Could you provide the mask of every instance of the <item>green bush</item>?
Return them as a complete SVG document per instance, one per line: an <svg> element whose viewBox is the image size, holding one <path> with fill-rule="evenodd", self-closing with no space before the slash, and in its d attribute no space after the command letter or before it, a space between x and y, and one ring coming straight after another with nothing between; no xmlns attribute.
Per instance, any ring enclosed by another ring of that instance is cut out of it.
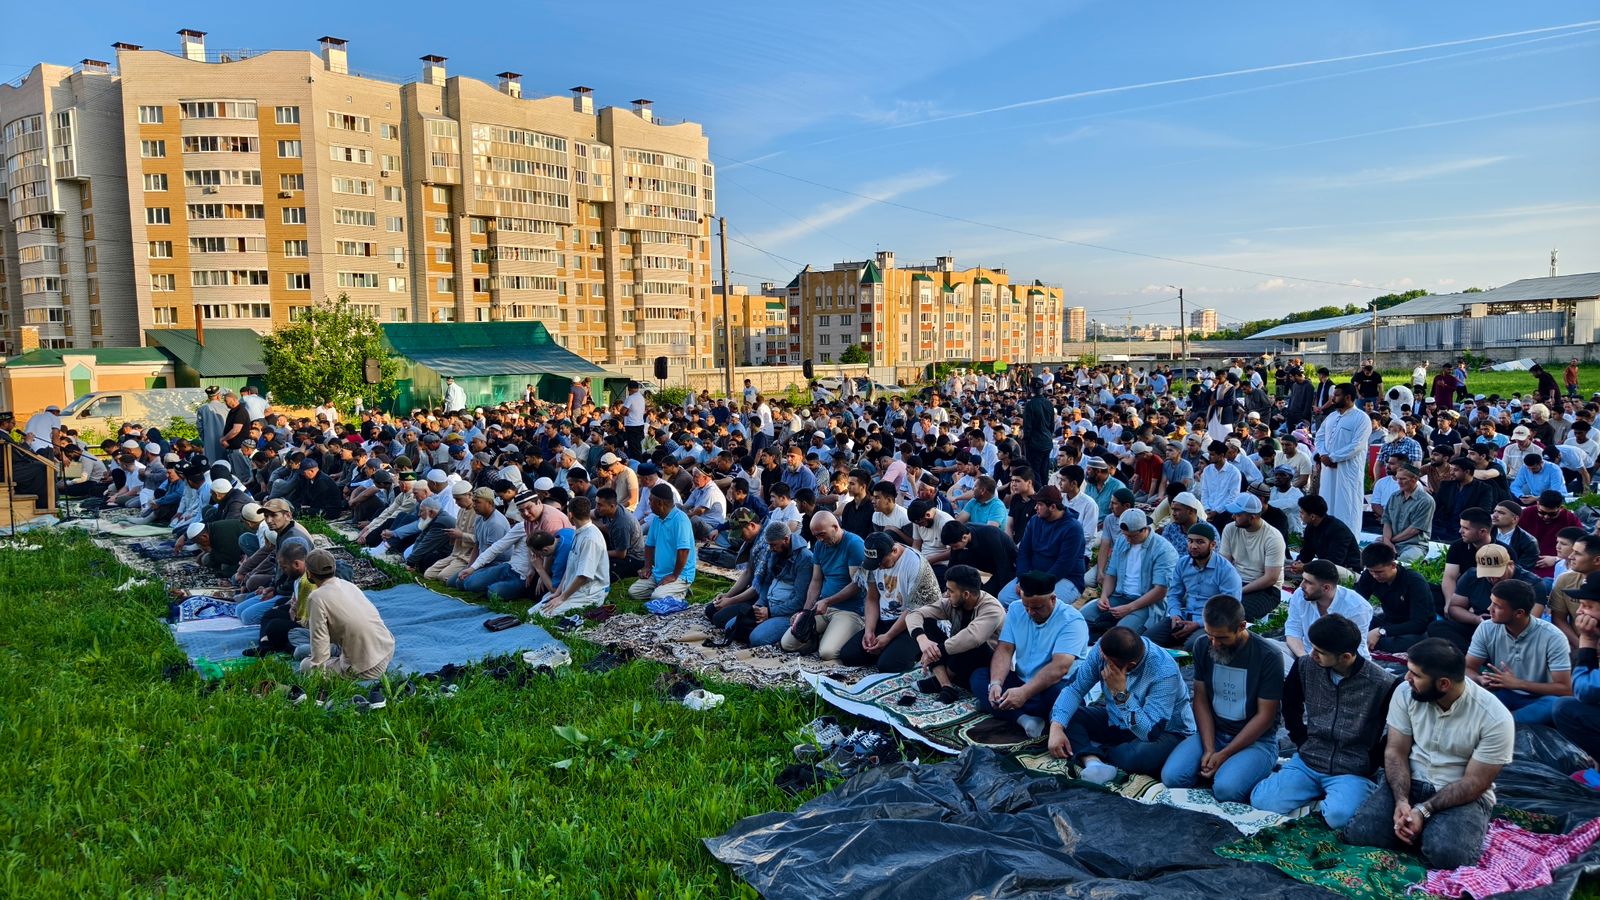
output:
<svg viewBox="0 0 1600 900"><path fill-rule="evenodd" d="M652 399L656 406L665 409L682 409L690 395L690 389L680 386L662 388L652 393Z"/></svg>

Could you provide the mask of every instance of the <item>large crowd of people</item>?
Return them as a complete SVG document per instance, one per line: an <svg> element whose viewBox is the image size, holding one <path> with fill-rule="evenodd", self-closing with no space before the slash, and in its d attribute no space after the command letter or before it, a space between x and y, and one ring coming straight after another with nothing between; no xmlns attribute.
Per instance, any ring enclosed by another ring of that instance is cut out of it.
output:
<svg viewBox="0 0 1600 900"><path fill-rule="evenodd" d="M683 603L706 569L733 573L732 584L704 600L704 616L737 641L835 664L921 674L919 689L949 704L968 696L1102 781L1132 771L1283 813L1320 799L1323 818L1355 844L1416 847L1431 867L1452 867L1475 855L1516 726L1548 726L1600 757L1600 538L1566 504L1590 489L1600 451L1593 428L1600 397L1580 398L1574 360L1562 390L1541 371L1528 395L1472 395L1464 364L1388 386L1369 363L1347 378L1280 358L1176 374L1169 367L1015 367L999 374L954 372L920 393L867 396L850 380L799 405L746 386L739 396L654 404L637 382L607 405L579 380L564 404L524 399L471 410L456 385L445 408L344 416L329 402L302 418L278 413L256 392L215 391L198 413L199 441L170 440L131 423L101 447L85 447L48 411L14 435L64 463L63 494L134 511L141 521L163 525L239 590L241 619L261 627L261 653L299 650L304 665L368 677L383 670L394 647L380 617L297 522L311 515L343 525L359 545L457 591L530 604L529 615L564 617L602 603L619 581L636 601ZM1443 551L1442 583L1430 584L1417 567ZM1299 751L1279 765L1280 721ZM1282 621L1281 641L1250 627ZM1174 658L1179 649L1193 655L1192 680Z"/></svg>

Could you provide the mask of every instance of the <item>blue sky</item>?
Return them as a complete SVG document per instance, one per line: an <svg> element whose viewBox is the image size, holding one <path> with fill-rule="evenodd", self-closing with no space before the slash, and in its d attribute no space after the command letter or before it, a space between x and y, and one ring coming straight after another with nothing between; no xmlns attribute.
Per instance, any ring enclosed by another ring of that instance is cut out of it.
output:
<svg viewBox="0 0 1600 900"><path fill-rule="evenodd" d="M79 3L70 29L50 5L23 4L10 12L0 43L0 79L39 59L70 64L119 40L175 50L178 27L206 29L212 48L311 48L325 32L350 39L352 68L410 76L424 53L447 55L451 73L486 78L507 67L524 73L525 93L559 93L578 82L594 86L601 105L652 97L660 117L703 122L719 169L720 212L729 218L735 281L787 281L802 262L822 266L889 248L904 263L953 253L959 265L986 264L1066 286L1069 302L1116 319L1176 321L1169 283L1230 319L1248 319L1416 287L1442 292L1545 274L1553 246L1565 273L1600 270L1600 22L1598 3L1102 3L606 4L601 12L574 5L309 4L289 1L270 5L162 4L160 14L128 4ZM442 23L421 30L408 23L412 11Z"/></svg>

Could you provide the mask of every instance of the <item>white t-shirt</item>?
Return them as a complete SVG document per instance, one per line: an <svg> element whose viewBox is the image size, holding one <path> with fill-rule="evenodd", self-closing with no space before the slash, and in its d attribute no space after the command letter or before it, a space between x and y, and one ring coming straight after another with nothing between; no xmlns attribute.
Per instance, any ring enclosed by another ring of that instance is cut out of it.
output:
<svg viewBox="0 0 1600 900"><path fill-rule="evenodd" d="M881 512L874 511L872 518L874 527L881 530L893 528L909 534L911 530L908 516L905 510L897 505L887 517Z"/></svg>
<svg viewBox="0 0 1600 900"><path fill-rule="evenodd" d="M626 396L623 402L624 408L624 418L623 423L625 427L636 427L645 425L646 406L642 391L637 391Z"/></svg>
<svg viewBox="0 0 1600 900"><path fill-rule="evenodd" d="M883 621L894 621L904 612L911 601L921 571L926 565L922 558L908 548L901 551L899 559L894 565L880 568L871 573L879 594L879 618Z"/></svg>
<svg viewBox="0 0 1600 900"><path fill-rule="evenodd" d="M933 520L931 525L926 527L919 525L913 526L912 538L922 541L921 555L925 558L946 549L941 539L943 526L952 520L952 516L942 510L936 508L933 512ZM903 511L901 515L906 516Z"/></svg>

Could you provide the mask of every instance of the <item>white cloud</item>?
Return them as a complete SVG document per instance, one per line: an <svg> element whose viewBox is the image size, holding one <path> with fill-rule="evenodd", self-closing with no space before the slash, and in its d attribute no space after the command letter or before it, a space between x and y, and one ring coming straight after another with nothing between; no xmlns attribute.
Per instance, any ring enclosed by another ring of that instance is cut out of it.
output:
<svg viewBox="0 0 1600 900"><path fill-rule="evenodd" d="M760 233L751 238L753 243L768 247L796 239L850 218L864 210L879 203L905 194L935 186L948 180L950 176L944 172L922 170L906 173L869 183L854 191L861 196L853 196L841 202L820 205L801 217L797 222Z"/></svg>
<svg viewBox="0 0 1600 900"><path fill-rule="evenodd" d="M914 122L944 113L934 100L912 100L896 99L889 108L873 107L863 108L852 114L858 119L871 124L894 126Z"/></svg>
<svg viewBox="0 0 1600 900"><path fill-rule="evenodd" d="M1308 190L1333 190L1408 183L1462 173L1494 165L1511 158L1502 155L1465 158L1404 167L1375 167L1343 175L1321 176L1309 176L1293 180L1296 187Z"/></svg>

